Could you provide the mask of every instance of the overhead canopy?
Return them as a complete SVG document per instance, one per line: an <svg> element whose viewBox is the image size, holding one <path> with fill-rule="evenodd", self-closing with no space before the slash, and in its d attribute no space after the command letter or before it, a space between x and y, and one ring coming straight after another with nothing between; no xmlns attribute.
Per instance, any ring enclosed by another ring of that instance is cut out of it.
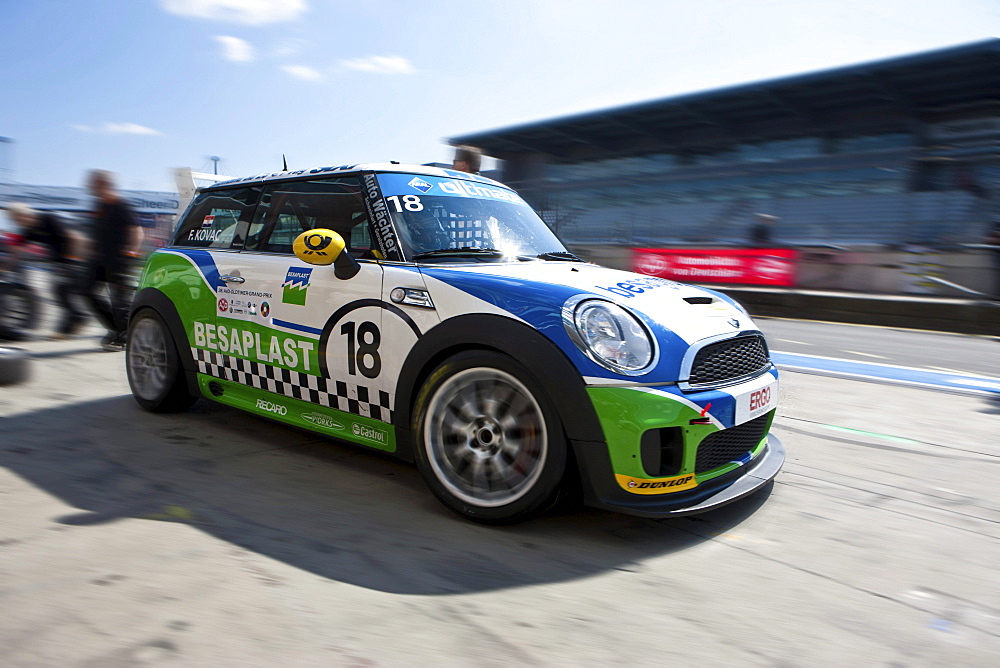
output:
<svg viewBox="0 0 1000 668"><path fill-rule="evenodd" d="M668 150L688 150L745 142L840 133L906 131L923 124L976 115L1000 116L1000 38L966 45L846 67L669 98L453 138L451 144L476 146L489 155L503 159L535 153L555 162Z"/></svg>

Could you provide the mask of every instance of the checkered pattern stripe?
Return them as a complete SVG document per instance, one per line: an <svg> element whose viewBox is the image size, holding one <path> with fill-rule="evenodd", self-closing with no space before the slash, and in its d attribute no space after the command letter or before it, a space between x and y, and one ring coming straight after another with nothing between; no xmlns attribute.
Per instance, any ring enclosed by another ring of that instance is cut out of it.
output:
<svg viewBox="0 0 1000 668"><path fill-rule="evenodd" d="M390 395L386 392L340 381L297 372L240 358L192 347L191 351L200 373L346 412L391 423L392 419L392 405Z"/></svg>

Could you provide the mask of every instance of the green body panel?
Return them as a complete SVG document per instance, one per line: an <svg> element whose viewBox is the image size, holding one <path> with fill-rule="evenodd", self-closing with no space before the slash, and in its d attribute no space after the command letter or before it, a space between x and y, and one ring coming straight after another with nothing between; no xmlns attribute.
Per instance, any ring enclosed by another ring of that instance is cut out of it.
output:
<svg viewBox="0 0 1000 668"><path fill-rule="evenodd" d="M672 427L681 427L683 431L684 451L679 475L694 473L698 445L705 437L721 430L712 424L691 425L690 420L701 417L697 410L663 393L656 394L631 388L608 388L590 387L587 391L592 401L604 432L614 473L639 478L655 479L643 469L640 446L642 434L649 429ZM725 474L741 466L734 463L696 475L696 480L700 483ZM766 443L766 436L753 450L754 457L762 451Z"/></svg>
<svg viewBox="0 0 1000 668"><path fill-rule="evenodd" d="M147 288L154 288L164 293L173 303L189 336L189 346L192 336L193 321L210 322L214 320L217 306L214 292L191 262L185 257L169 253L155 252L149 257L137 287L137 291Z"/></svg>
<svg viewBox="0 0 1000 668"><path fill-rule="evenodd" d="M320 375L317 338L272 329L261 323L217 316L217 295L206 283L200 272L186 257L170 253L154 253L149 259L140 279L138 289L154 288L165 294L176 307L188 338L187 345L306 374ZM387 423L203 374L197 374L198 384L202 395L209 399L321 434L390 452L397 450L394 428ZM209 388L209 383L216 383L223 389L222 396L215 396ZM304 295L306 290L296 290L297 294Z"/></svg>
<svg viewBox="0 0 1000 668"><path fill-rule="evenodd" d="M320 375L317 338L272 329L261 323L218 316L216 295L195 266L185 257L169 253L154 253L149 259L137 289L149 287L157 289L164 293L176 307L188 338L187 345L311 375ZM304 294L306 290L298 290L297 294Z"/></svg>
<svg viewBox="0 0 1000 668"><path fill-rule="evenodd" d="M307 430L392 453L396 450L396 439L393 427L387 423L277 394L256 388L198 373L198 382L202 393L206 398L265 417L287 423ZM217 397L208 386L216 383L224 391Z"/></svg>

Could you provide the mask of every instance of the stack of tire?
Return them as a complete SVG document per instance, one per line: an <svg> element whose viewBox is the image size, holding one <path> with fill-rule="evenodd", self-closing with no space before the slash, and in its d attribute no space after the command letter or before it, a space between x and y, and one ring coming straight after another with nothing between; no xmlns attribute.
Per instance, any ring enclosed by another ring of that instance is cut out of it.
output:
<svg viewBox="0 0 1000 668"><path fill-rule="evenodd" d="M0 346L0 386L6 385L10 385L22 382L28 378L29 364L29 359L26 351L22 349L16 348L4 347Z"/></svg>
<svg viewBox="0 0 1000 668"><path fill-rule="evenodd" d="M28 285L23 273L15 271L0 274L0 341L22 341L29 337L39 318L40 301L32 288ZM10 347L6 347L0 344L0 386L9 385L22 382L29 377L29 358L26 350Z"/></svg>

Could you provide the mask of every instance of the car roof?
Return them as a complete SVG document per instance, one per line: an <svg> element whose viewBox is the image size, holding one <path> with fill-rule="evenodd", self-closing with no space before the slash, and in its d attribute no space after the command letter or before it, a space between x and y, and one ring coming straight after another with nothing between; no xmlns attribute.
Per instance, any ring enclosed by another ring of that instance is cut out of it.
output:
<svg viewBox="0 0 1000 668"><path fill-rule="evenodd" d="M365 172L397 173L414 174L472 181L509 189L506 185L483 176L455 170L427 165L402 164L395 162L354 164L287 171L280 171L222 181L201 188L202 191L209 191L238 184L264 183L287 180L314 178L326 176Z"/></svg>

